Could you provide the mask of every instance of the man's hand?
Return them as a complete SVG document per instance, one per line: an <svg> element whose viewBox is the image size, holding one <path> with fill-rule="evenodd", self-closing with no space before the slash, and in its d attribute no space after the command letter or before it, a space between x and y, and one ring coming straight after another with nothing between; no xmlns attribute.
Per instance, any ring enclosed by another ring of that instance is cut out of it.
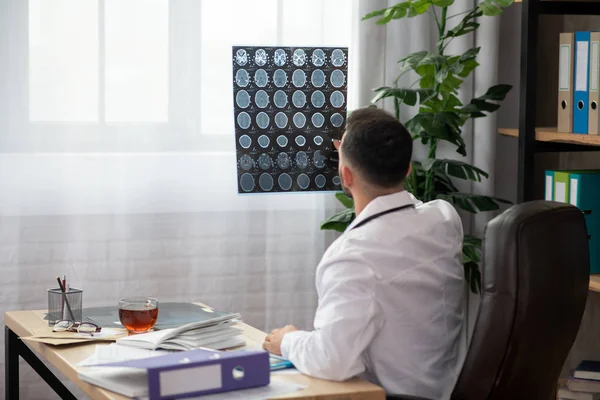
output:
<svg viewBox="0 0 600 400"><path fill-rule="evenodd" d="M263 348L269 352L276 355L281 356L281 343L284 335L290 332L299 330L293 325L288 325L280 329L276 329L272 331L269 335L267 335L263 344Z"/></svg>

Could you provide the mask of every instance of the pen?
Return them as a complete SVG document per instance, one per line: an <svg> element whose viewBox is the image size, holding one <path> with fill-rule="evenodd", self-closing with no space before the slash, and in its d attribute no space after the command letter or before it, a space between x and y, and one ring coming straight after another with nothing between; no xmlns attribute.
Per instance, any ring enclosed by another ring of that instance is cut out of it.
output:
<svg viewBox="0 0 600 400"><path fill-rule="evenodd" d="M59 276L56 278L63 295L63 297L72 320L74 321L75 319L74 315L71 308L67 298L66 296L66 292L65 288L62 284L62 283Z"/></svg>

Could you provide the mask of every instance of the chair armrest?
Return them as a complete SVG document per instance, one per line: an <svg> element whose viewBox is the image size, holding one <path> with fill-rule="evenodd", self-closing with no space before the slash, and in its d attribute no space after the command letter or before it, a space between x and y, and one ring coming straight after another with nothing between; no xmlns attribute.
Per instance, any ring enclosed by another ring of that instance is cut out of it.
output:
<svg viewBox="0 0 600 400"><path fill-rule="evenodd" d="M407 395L386 395L386 400L434 400L432 399L417 396Z"/></svg>

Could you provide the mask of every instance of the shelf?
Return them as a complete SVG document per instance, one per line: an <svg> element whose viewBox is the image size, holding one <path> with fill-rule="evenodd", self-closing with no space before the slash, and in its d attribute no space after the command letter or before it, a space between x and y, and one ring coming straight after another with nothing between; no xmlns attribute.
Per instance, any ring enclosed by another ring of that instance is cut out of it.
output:
<svg viewBox="0 0 600 400"><path fill-rule="evenodd" d="M557 132L557 128L536 128L536 140L544 142L564 143L591 146L600 146L600 135L577 134L567 133L561 133ZM519 137L518 129L512 129L500 128L499 133L506 136Z"/></svg>
<svg viewBox="0 0 600 400"><path fill-rule="evenodd" d="M590 291L599 292L600 292L600 275L596 274L592 274L591 276L590 274L589 287Z"/></svg>

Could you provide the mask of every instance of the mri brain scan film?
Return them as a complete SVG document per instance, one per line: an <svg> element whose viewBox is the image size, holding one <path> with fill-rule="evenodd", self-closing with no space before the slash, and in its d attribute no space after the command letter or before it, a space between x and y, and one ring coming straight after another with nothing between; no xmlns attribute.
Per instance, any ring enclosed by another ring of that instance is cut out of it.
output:
<svg viewBox="0 0 600 400"><path fill-rule="evenodd" d="M340 139L346 126L348 49L343 47L301 47L234 46L232 50L232 77L238 192L242 194L263 193L341 191L336 161L330 159L333 154L332 139Z"/></svg>

